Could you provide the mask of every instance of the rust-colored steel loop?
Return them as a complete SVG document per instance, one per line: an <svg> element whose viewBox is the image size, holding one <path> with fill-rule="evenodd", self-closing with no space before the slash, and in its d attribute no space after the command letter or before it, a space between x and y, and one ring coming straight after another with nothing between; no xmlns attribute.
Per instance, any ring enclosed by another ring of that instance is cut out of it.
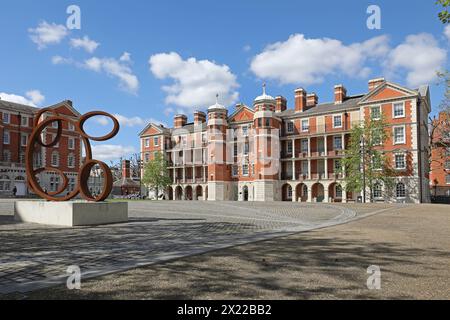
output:
<svg viewBox="0 0 450 320"><path fill-rule="evenodd" d="M60 114L52 109L46 108L40 110L36 116L34 122L34 127L29 139L26 151L26 169L29 187L39 196L44 199L51 201L69 201L79 195L84 199L88 201L98 202L106 200L112 191L113 179L110 168L104 163L98 160L92 159L92 149L90 144L90 140L97 141L106 141L116 136L121 128L116 118L106 112L98 111L90 112L82 116L76 121L66 116ZM62 194L66 189L69 183L69 179L61 169L52 167L34 168L33 161L35 147L52 148L58 144L62 135L64 122L72 124L76 131L80 136L84 146L85 152L85 162L78 172L78 181L73 191L65 195ZM88 135L84 130L84 125L86 121L97 116L104 116L109 118L113 121L114 127L111 132L104 136L100 137L93 137ZM101 194L95 197L90 192L88 184L90 175L92 168L98 164L104 175L103 184L103 190ZM55 173L62 178L62 185L55 191L46 191L41 186L37 176L43 172L51 172ZM50 143L44 143L41 138L43 131L50 127L57 130L56 135ZM41 117L47 114L51 115L42 120ZM56 128L51 125L56 122L58 127Z"/></svg>

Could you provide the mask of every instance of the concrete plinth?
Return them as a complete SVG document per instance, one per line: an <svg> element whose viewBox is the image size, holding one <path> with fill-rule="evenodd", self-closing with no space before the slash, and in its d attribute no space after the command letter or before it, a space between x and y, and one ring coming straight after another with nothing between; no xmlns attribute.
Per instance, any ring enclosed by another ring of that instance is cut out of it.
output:
<svg viewBox="0 0 450 320"><path fill-rule="evenodd" d="M99 225L126 222L128 221L128 202L116 202L112 203L104 202L97 203L80 201L58 202L34 201L17 201L15 204L15 220L21 222L25 222L68 227Z"/></svg>

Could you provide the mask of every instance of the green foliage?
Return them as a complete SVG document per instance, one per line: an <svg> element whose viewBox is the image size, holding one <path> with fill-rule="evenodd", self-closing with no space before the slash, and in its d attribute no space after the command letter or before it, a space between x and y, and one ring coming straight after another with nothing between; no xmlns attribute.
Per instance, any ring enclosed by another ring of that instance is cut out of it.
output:
<svg viewBox="0 0 450 320"><path fill-rule="evenodd" d="M394 183L394 171L391 166L388 158L382 150L381 146L389 139L390 132L383 116L380 120L366 120L363 126L356 126L352 129L349 147L345 152L344 158L342 161L342 170L345 170L345 174L346 191L360 193L364 188L364 183L370 191L370 199L373 200L373 188L376 183L380 183L384 185L384 189L389 192L392 190Z"/></svg>
<svg viewBox="0 0 450 320"><path fill-rule="evenodd" d="M436 3L438 5L442 6L443 11L439 12L438 16L442 23L446 24L450 22L450 15L448 11L448 7L450 6L450 0L437 0Z"/></svg>
<svg viewBox="0 0 450 320"><path fill-rule="evenodd" d="M167 163L164 158L163 154L158 152L153 159L146 164L144 168L144 172L142 182L148 187L159 195L159 190L167 188L171 183L171 178L169 177L169 173L167 167Z"/></svg>

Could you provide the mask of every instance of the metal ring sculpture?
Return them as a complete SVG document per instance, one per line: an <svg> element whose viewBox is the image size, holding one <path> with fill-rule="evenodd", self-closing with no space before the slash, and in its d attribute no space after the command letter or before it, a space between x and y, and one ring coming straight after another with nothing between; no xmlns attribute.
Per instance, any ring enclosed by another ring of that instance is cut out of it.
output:
<svg viewBox="0 0 450 320"><path fill-rule="evenodd" d="M106 141L116 136L120 128L119 122L111 115L105 112L99 111L90 112L81 116L79 120L75 121L58 113L54 109L46 108L40 110L35 117L33 127L33 131L29 139L26 151L26 169L29 186L37 195L46 200L62 202L71 200L80 194L82 198L88 201L99 202L106 200L112 191L113 183L113 179L111 171L107 164L98 160L92 159L92 149L89 140L98 141ZM85 148L86 159L78 174L78 182L74 190L65 196L59 196L66 190L69 180L63 171L57 168L50 167L46 167L35 169L33 165L33 153L35 145L37 144L45 148L51 148L57 145L60 140L62 133L62 122L71 123L80 136ZM86 121L95 116L104 116L109 118L113 121L114 127L110 133L101 137L93 137L88 135L83 128ZM36 176L40 173L45 171L57 173L63 180L62 186L53 192L45 192L40 185ZM91 193L88 186L88 182L91 170L97 164L104 172L103 190L101 194L95 197ZM56 137L50 143L46 144L42 142L41 135L46 128L54 122L58 124ZM38 121L44 113L51 113L53 116L47 118L41 122Z"/></svg>

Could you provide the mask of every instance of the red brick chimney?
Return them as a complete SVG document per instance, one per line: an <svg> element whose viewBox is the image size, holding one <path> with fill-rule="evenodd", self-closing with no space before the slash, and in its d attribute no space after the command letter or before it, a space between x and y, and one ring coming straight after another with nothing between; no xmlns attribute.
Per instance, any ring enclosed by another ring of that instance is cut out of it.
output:
<svg viewBox="0 0 450 320"><path fill-rule="evenodd" d="M128 160L123 160L122 165L122 177L125 178L131 178L131 168L130 161Z"/></svg>
<svg viewBox="0 0 450 320"><path fill-rule="evenodd" d="M206 115L205 113L200 111L196 111L194 114L194 125L201 125L201 124L206 122Z"/></svg>
<svg viewBox="0 0 450 320"><path fill-rule="evenodd" d="M295 112L302 112L306 110L307 104L306 105L307 99L307 92L302 88L298 88L295 92Z"/></svg>
<svg viewBox="0 0 450 320"><path fill-rule="evenodd" d="M380 78L376 79L373 79L369 81L369 91L371 91L375 89L386 82L385 78Z"/></svg>
<svg viewBox="0 0 450 320"><path fill-rule="evenodd" d="M336 85L334 88L335 104L342 104L345 100L347 96L347 92L346 88L342 85Z"/></svg>
<svg viewBox="0 0 450 320"><path fill-rule="evenodd" d="M316 93L312 93L307 95L307 107L310 108L317 106L318 102L318 97Z"/></svg>
<svg viewBox="0 0 450 320"><path fill-rule="evenodd" d="M185 126L187 122L187 117L184 115L175 115L174 120L174 128L176 129L181 128Z"/></svg>
<svg viewBox="0 0 450 320"><path fill-rule="evenodd" d="M276 96L276 107L275 111L278 112L282 112L286 110L287 108L287 99L282 96L278 96L277 98Z"/></svg>

